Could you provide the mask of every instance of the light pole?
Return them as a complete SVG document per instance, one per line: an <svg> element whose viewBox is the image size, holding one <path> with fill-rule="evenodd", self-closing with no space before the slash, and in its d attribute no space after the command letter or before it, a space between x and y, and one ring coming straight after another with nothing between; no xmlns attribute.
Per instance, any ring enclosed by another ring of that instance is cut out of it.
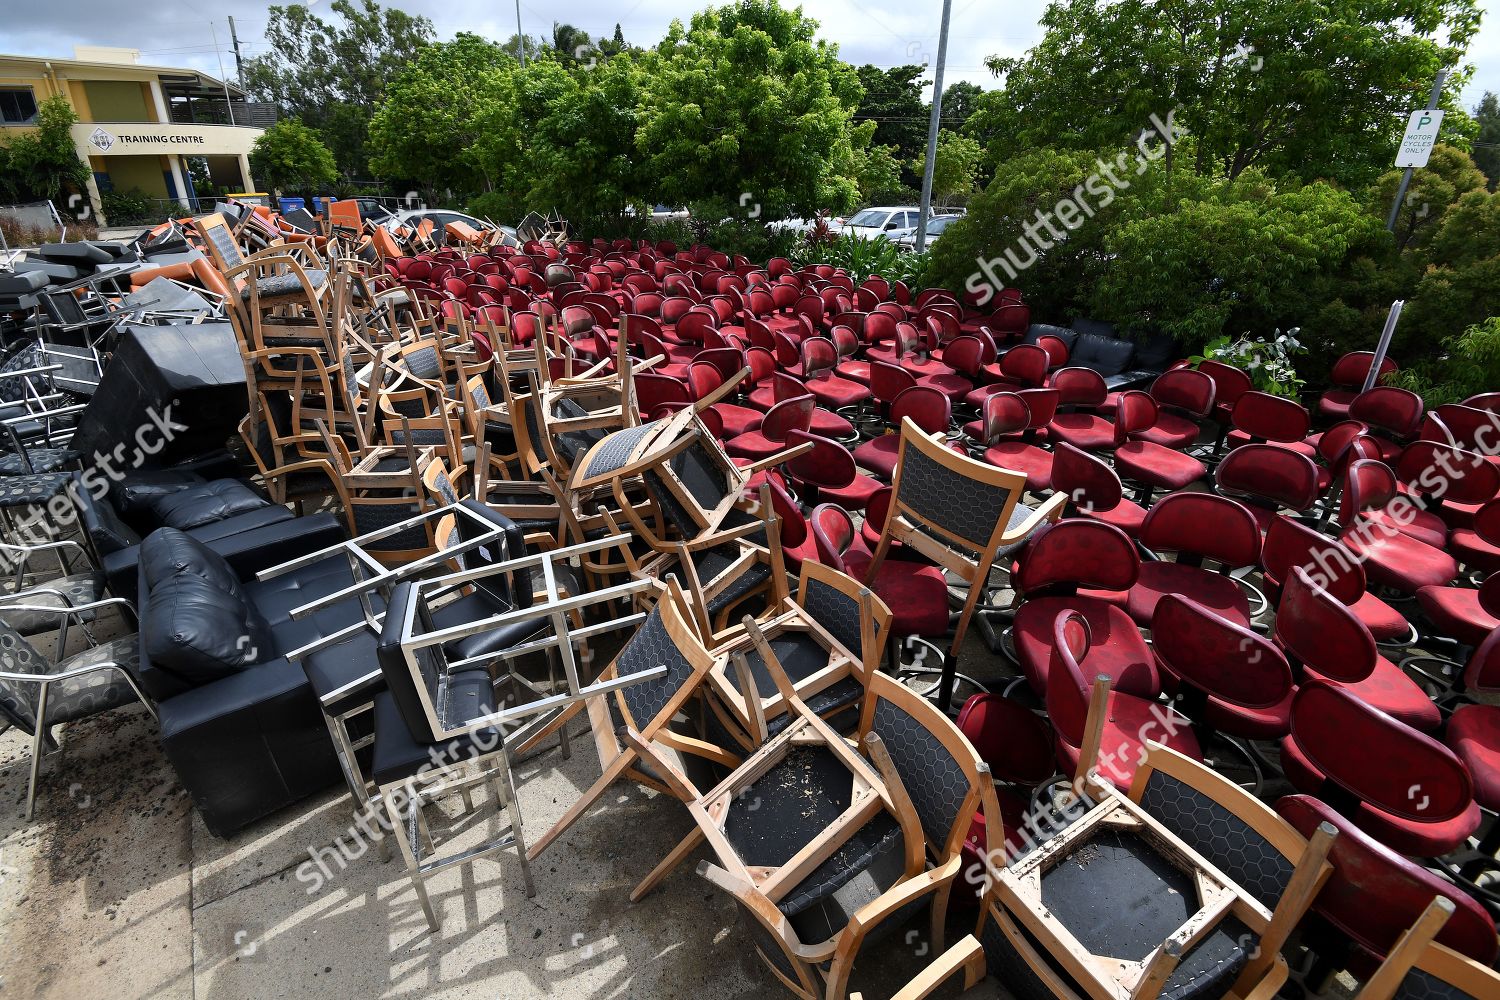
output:
<svg viewBox="0 0 1500 1000"><path fill-rule="evenodd" d="M526 63L524 51L524 35L522 31L521 11L520 0L516 0L517 34L517 39L518 59L521 67L524 68Z"/></svg>
<svg viewBox="0 0 1500 1000"><path fill-rule="evenodd" d="M934 84L931 113L918 224L915 240L915 252L923 253L926 247L928 223L931 213L931 203L937 146L941 122L942 99L947 48L952 5L951 0L943 0L939 44L934 73Z"/></svg>

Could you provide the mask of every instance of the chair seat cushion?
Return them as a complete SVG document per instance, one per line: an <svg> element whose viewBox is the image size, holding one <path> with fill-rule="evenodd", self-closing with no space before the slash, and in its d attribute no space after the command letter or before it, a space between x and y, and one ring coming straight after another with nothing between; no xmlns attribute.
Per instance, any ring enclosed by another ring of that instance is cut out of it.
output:
<svg viewBox="0 0 1500 1000"><path fill-rule="evenodd" d="M966 398L974 389L973 384L967 379L956 373L942 373L919 377L916 384L934 389L953 400Z"/></svg>
<svg viewBox="0 0 1500 1000"><path fill-rule="evenodd" d="M81 606L99 600L104 591L105 579L101 573L82 573L49 580L17 595L11 600L8 594L9 603L56 608ZM92 621L98 616L96 611L84 612L67 619L62 615L33 611L6 610L6 604L0 602L0 619L24 637L57 630L66 619L74 623Z"/></svg>
<svg viewBox="0 0 1500 1000"><path fill-rule="evenodd" d="M48 474L0 476L0 507L30 506L44 503L64 491L72 478L67 474L54 473Z"/></svg>
<svg viewBox="0 0 1500 1000"><path fill-rule="evenodd" d="M1128 498L1122 498L1115 506L1107 510L1098 510L1081 505L1078 516L1099 520L1119 528L1132 538L1137 538L1147 513L1146 509Z"/></svg>
<svg viewBox="0 0 1500 1000"><path fill-rule="evenodd" d="M1107 450L1114 447L1114 425L1104 417L1092 413L1073 412L1056 414L1048 429L1050 439L1065 441L1082 450Z"/></svg>
<svg viewBox="0 0 1500 1000"><path fill-rule="evenodd" d="M1089 682L1102 673L1111 676L1117 691L1145 698L1155 698L1161 689L1161 681L1153 654L1130 617L1119 607L1102 600L1079 596L1049 596L1027 600L1018 609L1014 621L1015 652L1030 685L1038 695L1044 694L1049 680L1049 669L1053 648L1053 626L1059 613L1065 610L1076 610L1085 618L1090 628L1091 646L1080 667Z"/></svg>
<svg viewBox="0 0 1500 1000"><path fill-rule="evenodd" d="M52 684L48 699L46 724L50 726L88 717L138 700L134 690L120 670L102 669ZM139 636L131 635L106 642L76 654L56 665L53 672L62 673L95 664L116 662L133 675L138 668Z"/></svg>
<svg viewBox="0 0 1500 1000"><path fill-rule="evenodd" d="M1330 422L1337 422L1348 418L1350 405L1357 394L1354 390L1336 388L1325 391L1319 400L1317 407L1318 416Z"/></svg>
<svg viewBox="0 0 1500 1000"><path fill-rule="evenodd" d="M1451 819L1439 822L1418 822L1394 815L1365 802L1360 802L1349 810L1340 810L1357 826L1376 840L1399 853L1412 857L1438 857L1455 849L1465 841L1479 825L1481 817L1479 803L1475 801L1463 812ZM1327 776L1316 767L1304 753L1294 737L1288 736L1281 741L1281 763L1286 777L1299 791L1315 796L1324 791Z"/></svg>
<svg viewBox="0 0 1500 1000"><path fill-rule="evenodd" d="M162 524L185 531L237 515L270 506L269 501L238 480L221 479L185 488L159 497L151 503L152 512Z"/></svg>
<svg viewBox="0 0 1500 1000"><path fill-rule="evenodd" d="M1165 594L1178 594L1196 601L1215 613L1247 628L1250 622L1249 603L1246 593L1233 579L1195 566L1163 561L1144 561L1137 582L1127 593L1125 607L1130 616L1138 625L1149 628L1156 605Z"/></svg>
<svg viewBox="0 0 1500 1000"><path fill-rule="evenodd" d="M1003 441L983 451L982 460L991 465L1025 475L1027 482L1027 490L1034 493L1051 490L1053 454L1034 445L1019 441Z"/></svg>
<svg viewBox="0 0 1500 1000"><path fill-rule="evenodd" d="M1314 460L1318 458L1316 447L1316 440L1318 436L1314 436L1305 441L1267 441L1261 442L1301 453ZM1236 448L1256 440L1245 432L1237 429L1229 432L1226 438L1227 446L1231 448Z"/></svg>
<svg viewBox="0 0 1500 1000"><path fill-rule="evenodd" d="M1147 485L1167 489L1180 489L1207 476L1208 470L1204 463L1182 452L1147 441L1128 441L1115 450L1116 467L1122 476Z"/></svg>
<svg viewBox="0 0 1500 1000"><path fill-rule="evenodd" d="M899 457L899 446L900 438L898 434L886 434L862 443L854 450L853 455L857 465L888 481L892 479Z"/></svg>
<svg viewBox="0 0 1500 1000"><path fill-rule="evenodd" d="M941 570L930 564L887 558L882 564L875 581L868 581L867 574L872 560L868 554L852 550L843 556L850 575L869 584L892 611L892 632L898 636L940 636L947 632L949 617L947 581Z"/></svg>
<svg viewBox="0 0 1500 1000"><path fill-rule="evenodd" d="M1454 530L1449 541L1448 551L1455 555L1464 566L1478 570L1487 575L1500 570L1500 547L1486 542L1474 529L1465 527Z"/></svg>
<svg viewBox="0 0 1500 1000"><path fill-rule="evenodd" d="M788 446L784 440L774 441L765 436L760 430L755 430L730 439L725 444L726 451L732 456L739 456L756 461L770 457L786 449Z"/></svg>
<svg viewBox="0 0 1500 1000"><path fill-rule="evenodd" d="M916 358L909 356L900 360L900 366L919 380L927 377L943 375L950 376L956 374L954 369L933 358Z"/></svg>
<svg viewBox="0 0 1500 1000"><path fill-rule="evenodd" d="M1204 712L1204 722L1216 731L1251 740L1274 740L1286 736L1290 729L1291 707L1297 690L1294 685L1281 701L1272 706L1251 708L1227 702L1212 696L1208 698Z"/></svg>
<svg viewBox="0 0 1500 1000"><path fill-rule="evenodd" d="M711 407L723 422L726 437L733 438L759 429L765 415L762 411L749 407L725 403L720 403Z"/></svg>
<svg viewBox="0 0 1500 1000"><path fill-rule="evenodd" d="M870 361L854 360L840 362L835 371L839 377L861 383L868 386L871 379L871 366Z"/></svg>
<svg viewBox="0 0 1500 1000"><path fill-rule="evenodd" d="M1423 611L1443 635L1470 646L1479 646L1494 628L1500 627L1500 621L1492 617L1480 606L1477 589L1444 586L1421 587L1416 593L1417 601Z"/></svg>
<svg viewBox="0 0 1500 1000"><path fill-rule="evenodd" d="M854 436L855 432L853 424L846 418L821 407L814 408L808 432L817 435L832 438L836 440L846 440Z"/></svg>
<svg viewBox="0 0 1500 1000"><path fill-rule="evenodd" d="M1363 701L1411 727L1423 732L1434 733L1442 726L1442 716L1436 705L1423 689L1397 666L1383 656L1377 656L1375 666L1369 677L1356 682L1345 682L1328 678L1309 668L1305 672L1309 679L1322 679L1357 696Z"/></svg>
<svg viewBox="0 0 1500 1000"><path fill-rule="evenodd" d="M1414 594L1423 587L1444 585L1458 576L1458 565L1448 553L1401 533L1387 534L1379 528L1363 528L1357 520L1354 527L1341 534L1341 540L1365 565L1368 578L1376 584L1391 587L1405 594Z"/></svg>
<svg viewBox="0 0 1500 1000"><path fill-rule="evenodd" d="M1366 591L1350 608L1368 629L1377 643L1394 642L1408 638L1411 634L1410 624L1400 612L1375 594Z"/></svg>
<svg viewBox="0 0 1500 1000"><path fill-rule="evenodd" d="M1197 441L1199 430L1198 424L1187 418L1174 413L1162 411L1158 413L1156 422L1153 426L1135 434L1134 438L1169 448L1184 448L1193 444Z"/></svg>
<svg viewBox="0 0 1500 1000"><path fill-rule="evenodd" d="M819 497L821 501L836 503L849 512L864 510L873 494L883 488L883 484L871 477L856 473L854 478L848 485L838 488L824 488L819 491Z"/></svg>
<svg viewBox="0 0 1500 1000"><path fill-rule="evenodd" d="M1098 759L1098 773L1122 790L1128 790L1133 782L1136 771L1144 757L1143 740L1157 742L1195 760L1202 761L1201 747L1189 721L1166 704L1112 691ZM1068 774L1075 772L1081 751L1059 737L1056 742L1060 763Z"/></svg>
<svg viewBox="0 0 1500 1000"><path fill-rule="evenodd" d="M817 400L820 404L836 409L852 406L871 398L871 391L868 386L859 382L833 376L833 377L811 379L806 384L807 389Z"/></svg>
<svg viewBox="0 0 1500 1000"><path fill-rule="evenodd" d="M54 473L81 457L81 453L69 449L57 448L36 448L27 450L25 457L18 454L8 454L0 457L0 476L13 476ZM29 460L30 469L26 466Z"/></svg>
<svg viewBox="0 0 1500 1000"><path fill-rule="evenodd" d="M1476 800L1484 807L1491 810L1500 809L1500 705L1466 705L1457 709L1449 720L1444 739L1446 743L1465 764L1473 778Z"/></svg>
<svg viewBox="0 0 1500 1000"><path fill-rule="evenodd" d="M1435 512L1418 509L1409 509L1398 519L1382 509L1362 511L1360 518L1371 523L1383 534L1387 530L1401 533L1435 548L1442 549L1447 548L1448 532L1446 523Z"/></svg>
<svg viewBox="0 0 1500 1000"><path fill-rule="evenodd" d="M374 708L375 739L373 755L372 776L377 785L385 785L414 776L435 759L456 763L476 758L494 752L503 745L501 734L491 726L468 733L442 744L419 741L413 737L394 697L387 691L375 697ZM458 671L450 680L448 702L457 717L478 718L495 711L494 692L487 670Z"/></svg>
<svg viewBox="0 0 1500 1000"><path fill-rule="evenodd" d="M260 298L272 298L303 293L304 286L296 273L287 273L258 279L255 283L255 290ZM327 278L327 271L305 268L304 272L312 289L316 292L325 285ZM241 291L241 298L246 302L250 301L251 289L247 284Z"/></svg>

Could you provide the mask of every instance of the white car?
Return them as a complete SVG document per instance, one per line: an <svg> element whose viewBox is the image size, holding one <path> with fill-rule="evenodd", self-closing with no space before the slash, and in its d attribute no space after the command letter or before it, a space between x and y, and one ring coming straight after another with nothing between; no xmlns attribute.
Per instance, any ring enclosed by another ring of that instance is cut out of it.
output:
<svg viewBox="0 0 1500 1000"><path fill-rule="evenodd" d="M952 224L963 217L959 215L938 215L928 218L926 248L930 249L940 235ZM916 226L908 230L893 232L886 235L902 250L910 251L915 249Z"/></svg>
<svg viewBox="0 0 1500 1000"><path fill-rule="evenodd" d="M873 207L864 209L848 219L830 219L830 229L840 234L851 234L868 239L888 237L894 232L913 229L917 226L920 208L911 206L901 207Z"/></svg>
<svg viewBox="0 0 1500 1000"><path fill-rule="evenodd" d="M462 222L481 232L498 229L505 234L505 245L518 247L520 245L513 228L505 226L497 226L466 213L444 209L417 209L400 211L380 223L386 228L393 230L404 227L412 227L429 218L433 223L436 232L445 232L446 225L452 222Z"/></svg>

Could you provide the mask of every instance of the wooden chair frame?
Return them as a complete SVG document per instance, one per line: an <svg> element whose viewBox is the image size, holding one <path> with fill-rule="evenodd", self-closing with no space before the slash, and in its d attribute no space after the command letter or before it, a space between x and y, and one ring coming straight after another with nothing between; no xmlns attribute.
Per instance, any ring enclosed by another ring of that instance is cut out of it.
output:
<svg viewBox="0 0 1500 1000"><path fill-rule="evenodd" d="M1445 897L1435 897L1413 926L1404 933L1379 967L1364 983L1354 1000L1393 1000L1406 977L1413 969L1417 969L1475 998L1500 997L1500 973L1437 942L1435 938L1455 911L1455 904Z"/></svg>

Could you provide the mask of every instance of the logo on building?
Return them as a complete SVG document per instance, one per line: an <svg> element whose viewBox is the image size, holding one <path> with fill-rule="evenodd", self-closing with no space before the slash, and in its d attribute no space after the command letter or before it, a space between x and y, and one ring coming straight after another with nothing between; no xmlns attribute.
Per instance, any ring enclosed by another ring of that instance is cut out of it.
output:
<svg viewBox="0 0 1500 1000"><path fill-rule="evenodd" d="M90 136L90 142L102 152L108 152L115 143L116 139L113 135L101 127L97 127Z"/></svg>

